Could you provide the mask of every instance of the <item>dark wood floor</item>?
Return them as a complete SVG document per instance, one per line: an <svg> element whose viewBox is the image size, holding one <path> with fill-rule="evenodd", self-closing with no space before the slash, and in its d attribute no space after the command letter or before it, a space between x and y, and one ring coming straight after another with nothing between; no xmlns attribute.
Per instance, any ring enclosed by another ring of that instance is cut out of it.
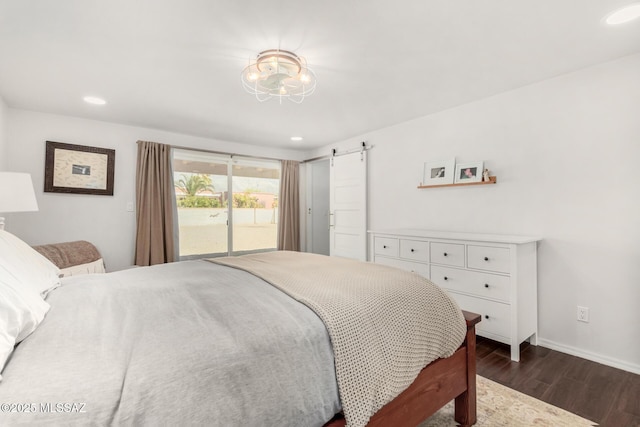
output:
<svg viewBox="0 0 640 427"><path fill-rule="evenodd" d="M583 359L538 346L532 346L525 343L521 348L521 359L519 363L511 362L509 347L478 336L477 353L477 370L479 375L593 421L603 426L620 427L640 427L640 376Z"/></svg>

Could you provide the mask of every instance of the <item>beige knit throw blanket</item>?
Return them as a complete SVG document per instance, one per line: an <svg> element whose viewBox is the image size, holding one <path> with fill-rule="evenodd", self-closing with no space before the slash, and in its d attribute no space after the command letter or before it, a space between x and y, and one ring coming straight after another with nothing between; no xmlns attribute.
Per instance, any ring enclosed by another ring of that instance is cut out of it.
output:
<svg viewBox="0 0 640 427"><path fill-rule="evenodd" d="M375 412L402 392L412 383L422 368L435 359L452 355L464 340L466 329L462 311L445 292L425 278L413 273L382 265L306 253L279 251L233 257L215 258L210 261L244 270L263 279L313 310L324 322L331 338L335 360L337 381L345 419L350 427L364 426Z"/></svg>

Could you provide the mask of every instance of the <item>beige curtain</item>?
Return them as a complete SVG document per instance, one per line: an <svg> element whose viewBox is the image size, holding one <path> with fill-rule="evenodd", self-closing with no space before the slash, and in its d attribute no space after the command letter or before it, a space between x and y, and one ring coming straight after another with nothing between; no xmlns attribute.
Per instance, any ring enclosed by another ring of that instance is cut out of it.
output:
<svg viewBox="0 0 640 427"><path fill-rule="evenodd" d="M279 207L278 250L283 250L300 251L300 225L299 182L299 162L287 160L283 160L281 167Z"/></svg>
<svg viewBox="0 0 640 427"><path fill-rule="evenodd" d="M172 174L171 147L168 145L145 141L138 141L136 177L136 201L137 205L136 222L136 236L135 265L144 266L172 262L177 259L177 239L174 232L175 193Z"/></svg>

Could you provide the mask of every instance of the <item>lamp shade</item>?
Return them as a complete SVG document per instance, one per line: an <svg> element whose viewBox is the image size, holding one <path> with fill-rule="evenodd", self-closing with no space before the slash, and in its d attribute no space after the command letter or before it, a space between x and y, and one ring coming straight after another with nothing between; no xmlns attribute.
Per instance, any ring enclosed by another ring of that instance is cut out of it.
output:
<svg viewBox="0 0 640 427"><path fill-rule="evenodd" d="M17 212L37 211L38 207L30 174L26 173L8 172L0 172L0 213Z"/></svg>

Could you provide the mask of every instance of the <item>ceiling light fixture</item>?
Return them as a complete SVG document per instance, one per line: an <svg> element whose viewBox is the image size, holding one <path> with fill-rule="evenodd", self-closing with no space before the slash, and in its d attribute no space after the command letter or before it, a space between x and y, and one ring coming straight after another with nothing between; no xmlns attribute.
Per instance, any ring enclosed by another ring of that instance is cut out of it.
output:
<svg viewBox="0 0 640 427"><path fill-rule="evenodd" d="M244 88L261 102L266 101L277 96L281 104L284 97L295 103L301 103L305 97L310 95L314 92L316 85L316 78L314 73L307 67L305 59L292 52L278 49L271 49L259 53L256 59L247 66L242 72L241 77Z"/></svg>
<svg viewBox="0 0 640 427"><path fill-rule="evenodd" d="M303 137L297 136L293 136L289 139L291 139L291 141L302 141L303 139Z"/></svg>
<svg viewBox="0 0 640 427"><path fill-rule="evenodd" d="M636 19L640 16L640 3L633 3L617 10L609 14L606 18L606 23L610 25L616 25L624 23Z"/></svg>
<svg viewBox="0 0 640 427"><path fill-rule="evenodd" d="M107 102L103 99L98 97L90 96L86 96L82 99L87 103L97 105L105 105L106 103Z"/></svg>

